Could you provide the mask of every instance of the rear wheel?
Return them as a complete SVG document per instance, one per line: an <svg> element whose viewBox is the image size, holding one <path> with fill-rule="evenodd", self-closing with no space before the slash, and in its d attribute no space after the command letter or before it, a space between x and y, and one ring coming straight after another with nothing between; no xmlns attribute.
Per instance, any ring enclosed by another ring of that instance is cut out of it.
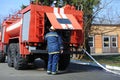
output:
<svg viewBox="0 0 120 80"><path fill-rule="evenodd" d="M14 60L14 67L16 70L20 70L27 69L27 62L26 58L22 57L19 50L19 44L17 42L15 45Z"/></svg>
<svg viewBox="0 0 120 80"><path fill-rule="evenodd" d="M13 43L9 45L7 52L7 62L9 67L13 67L13 64L14 60L13 62L14 58L14 53L15 47L14 49L14 44Z"/></svg>
<svg viewBox="0 0 120 80"><path fill-rule="evenodd" d="M45 61L43 62L45 63L44 68L47 69L48 61L48 54L42 54L40 58Z"/></svg>
<svg viewBox="0 0 120 80"><path fill-rule="evenodd" d="M62 53L64 54L60 54L59 66L59 70L66 70L66 69L68 66L70 62L70 54L66 54Z"/></svg>
<svg viewBox="0 0 120 80"><path fill-rule="evenodd" d="M35 60L34 55L28 55L27 57L26 55L27 62L30 63L34 63Z"/></svg>
<svg viewBox="0 0 120 80"><path fill-rule="evenodd" d="M3 52L0 52L0 53L0 63L4 63L5 61L5 55L1 53Z"/></svg>

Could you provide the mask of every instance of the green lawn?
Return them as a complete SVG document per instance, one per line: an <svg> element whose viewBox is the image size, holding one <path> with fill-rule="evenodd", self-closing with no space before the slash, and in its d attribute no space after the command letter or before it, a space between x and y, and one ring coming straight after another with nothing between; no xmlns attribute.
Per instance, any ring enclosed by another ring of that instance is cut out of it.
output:
<svg viewBox="0 0 120 80"><path fill-rule="evenodd" d="M113 66L119 66L120 68L120 56L118 55L114 56L110 56L106 55L108 56L93 56L99 63L104 64L110 65ZM92 60L86 56L84 57L82 57L84 58L80 60L82 61L91 62Z"/></svg>

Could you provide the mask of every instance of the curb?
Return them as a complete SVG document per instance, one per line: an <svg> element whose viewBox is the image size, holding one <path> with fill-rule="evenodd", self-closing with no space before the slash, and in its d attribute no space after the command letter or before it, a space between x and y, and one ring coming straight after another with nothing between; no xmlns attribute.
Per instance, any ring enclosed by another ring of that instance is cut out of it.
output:
<svg viewBox="0 0 120 80"><path fill-rule="evenodd" d="M71 60L72 64L73 63L84 65L88 65L92 66L99 67L98 65L92 62L83 62L79 60ZM103 64L102 63L103 66L107 68L107 69L120 71L120 67L107 65Z"/></svg>
<svg viewBox="0 0 120 80"><path fill-rule="evenodd" d="M115 66L105 65L105 67L112 70L116 70L120 71L120 67Z"/></svg>

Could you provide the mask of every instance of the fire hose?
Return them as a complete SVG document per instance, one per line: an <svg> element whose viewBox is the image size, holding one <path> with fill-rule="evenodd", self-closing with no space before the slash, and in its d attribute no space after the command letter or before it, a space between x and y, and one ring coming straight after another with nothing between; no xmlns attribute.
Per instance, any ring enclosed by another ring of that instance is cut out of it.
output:
<svg viewBox="0 0 120 80"><path fill-rule="evenodd" d="M114 74L120 75L120 73L110 70L105 67L96 60L84 49L83 48L83 52L87 54L97 65L106 71Z"/></svg>

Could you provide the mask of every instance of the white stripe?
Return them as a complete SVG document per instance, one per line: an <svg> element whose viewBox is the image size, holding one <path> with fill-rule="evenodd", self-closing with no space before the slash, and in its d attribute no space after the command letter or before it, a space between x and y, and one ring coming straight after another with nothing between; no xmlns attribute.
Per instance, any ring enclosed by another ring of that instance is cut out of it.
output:
<svg viewBox="0 0 120 80"><path fill-rule="evenodd" d="M68 29L66 25L67 24L61 24L62 28L64 29Z"/></svg>
<svg viewBox="0 0 120 80"><path fill-rule="evenodd" d="M58 13L58 8L54 8L54 13Z"/></svg>
<svg viewBox="0 0 120 80"><path fill-rule="evenodd" d="M56 17L56 18L60 18L62 17L58 14L60 13L54 13Z"/></svg>
<svg viewBox="0 0 120 80"><path fill-rule="evenodd" d="M66 15L64 14L59 14L61 15L63 19L68 19Z"/></svg>
<svg viewBox="0 0 120 80"><path fill-rule="evenodd" d="M64 9L62 8L60 8L60 14L64 14Z"/></svg>
<svg viewBox="0 0 120 80"><path fill-rule="evenodd" d="M73 24L67 24L69 29L73 29L75 28L71 25Z"/></svg>
<svg viewBox="0 0 120 80"><path fill-rule="evenodd" d="M68 19L66 15L64 13L64 9L62 8L60 8L60 14L64 19Z"/></svg>
<svg viewBox="0 0 120 80"><path fill-rule="evenodd" d="M7 28L6 31L10 31L19 27L20 27L20 26L22 23L22 18L20 21L15 24L12 25Z"/></svg>
<svg viewBox="0 0 120 80"><path fill-rule="evenodd" d="M3 32L2 37L2 42L4 43L5 31L5 27L3 27L3 31L2 34Z"/></svg>
<svg viewBox="0 0 120 80"><path fill-rule="evenodd" d="M74 29L73 28L72 24L68 24L64 26L66 26L65 30L66 29ZM61 14L62 18L64 19L68 19L66 15L65 14ZM67 27L68 25L68 28Z"/></svg>
<svg viewBox="0 0 120 80"><path fill-rule="evenodd" d="M66 16L64 16L65 14L63 14L64 13L64 9L61 8L60 10L61 12L60 13L62 14L60 17L60 14L58 13L58 8L54 8L54 14L55 14L56 18L62 18L63 17L63 18L66 18ZM67 26L65 24L60 24L62 26L63 29L67 29ZM61 16L63 16L61 17Z"/></svg>
<svg viewBox="0 0 120 80"><path fill-rule="evenodd" d="M61 16L65 19L67 19L69 18L65 15L64 10L63 8L60 8L60 12ZM71 25L73 24L67 24L67 25L69 29L73 29L75 28Z"/></svg>

